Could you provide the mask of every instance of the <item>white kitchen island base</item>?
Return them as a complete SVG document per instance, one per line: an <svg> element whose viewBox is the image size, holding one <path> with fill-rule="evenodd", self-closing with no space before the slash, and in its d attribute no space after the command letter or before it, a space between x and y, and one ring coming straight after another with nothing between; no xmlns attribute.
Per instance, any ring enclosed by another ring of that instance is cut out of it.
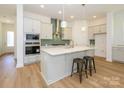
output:
<svg viewBox="0 0 124 93"><path fill-rule="evenodd" d="M61 79L63 79L63 78L68 76L71 75L72 65L74 57L75 58L84 58L82 57L88 54L86 53L93 50L90 48L85 49L78 51L75 49L76 50L72 50L72 52L68 51L72 48L69 48L69 50L64 48L65 49L61 49L61 48L58 50L57 50L58 48L52 48L52 52L50 53L50 49L41 50L41 72L42 76L48 85L49 85ZM58 54L57 51L62 51L61 53L59 52ZM53 53L51 53L54 51L54 55ZM56 50L55 51L53 50L55 49ZM76 64L75 67L76 69Z"/></svg>

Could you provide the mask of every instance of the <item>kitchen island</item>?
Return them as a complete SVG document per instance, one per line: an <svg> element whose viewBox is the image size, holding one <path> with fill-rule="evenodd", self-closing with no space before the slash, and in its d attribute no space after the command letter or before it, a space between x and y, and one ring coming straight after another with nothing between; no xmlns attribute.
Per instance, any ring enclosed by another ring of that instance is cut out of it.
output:
<svg viewBox="0 0 124 93"><path fill-rule="evenodd" d="M59 80L64 78L65 77L69 76L71 74L72 64L74 58L83 58L83 56L88 55L92 55L94 54L93 50L94 52L94 48L90 47L82 46L75 46L74 48L60 47L53 48L55 47L49 48L41 48L41 74L44 79L48 85L53 83ZM75 67L76 69L76 66Z"/></svg>

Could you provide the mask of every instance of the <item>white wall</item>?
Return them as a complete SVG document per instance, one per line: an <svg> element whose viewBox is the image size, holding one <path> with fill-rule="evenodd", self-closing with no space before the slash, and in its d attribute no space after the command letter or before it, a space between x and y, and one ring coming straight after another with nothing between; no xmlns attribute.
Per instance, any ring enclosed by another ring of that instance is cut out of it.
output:
<svg viewBox="0 0 124 93"><path fill-rule="evenodd" d="M1 27L2 24L0 22L0 56L2 53L2 25Z"/></svg>
<svg viewBox="0 0 124 93"><path fill-rule="evenodd" d="M88 45L88 38L87 25L87 21L83 20L77 20L73 22L72 25L72 40L74 41L74 45ZM82 31L82 27L85 27L86 28L85 31Z"/></svg>
<svg viewBox="0 0 124 93"><path fill-rule="evenodd" d="M17 15L17 19L16 30L16 38L17 36L16 41L16 45L17 49L16 47L17 51L16 49L17 54L16 52L17 56L17 65L16 66L17 68L25 66L24 65L24 50L23 52L24 48L24 47L23 43L24 45L23 41L24 43L23 39L24 36L23 31L23 5L21 4L17 4L16 7L17 7L16 11Z"/></svg>
<svg viewBox="0 0 124 93"><path fill-rule="evenodd" d="M14 52L14 47L7 47L7 31L10 31L15 32L15 25L14 24L10 24L2 23L1 27L2 25L2 53Z"/></svg>
<svg viewBox="0 0 124 93"><path fill-rule="evenodd" d="M51 23L51 18L37 14L26 11L24 11L24 17L28 17L33 19L41 21L43 23Z"/></svg>
<svg viewBox="0 0 124 93"><path fill-rule="evenodd" d="M104 18L94 19L88 20L88 26L94 26L99 25L106 24L106 17L102 17Z"/></svg>
<svg viewBox="0 0 124 93"><path fill-rule="evenodd" d="M107 61L112 62L112 50L113 36L113 29L114 31L113 26L113 12L109 12L111 13L107 13L107 40L106 53L106 59Z"/></svg>

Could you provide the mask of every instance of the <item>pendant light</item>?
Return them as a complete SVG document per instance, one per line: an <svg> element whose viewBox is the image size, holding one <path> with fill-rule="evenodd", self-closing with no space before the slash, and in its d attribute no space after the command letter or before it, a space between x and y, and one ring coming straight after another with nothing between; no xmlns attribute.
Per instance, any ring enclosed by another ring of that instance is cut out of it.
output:
<svg viewBox="0 0 124 93"><path fill-rule="evenodd" d="M64 18L64 11L65 13L64 8L64 3L62 7L63 18L61 23L61 27L64 28L68 27L67 26L67 23Z"/></svg>
<svg viewBox="0 0 124 93"><path fill-rule="evenodd" d="M86 5L84 4L82 4L83 8L83 19L86 19ZM86 31L86 26L82 26L81 29L82 31Z"/></svg>

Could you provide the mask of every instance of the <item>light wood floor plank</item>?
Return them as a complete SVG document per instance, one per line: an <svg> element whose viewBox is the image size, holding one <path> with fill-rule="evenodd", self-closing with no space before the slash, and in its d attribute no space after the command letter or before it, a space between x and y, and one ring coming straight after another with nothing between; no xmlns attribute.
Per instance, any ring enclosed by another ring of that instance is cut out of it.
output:
<svg viewBox="0 0 124 93"><path fill-rule="evenodd" d="M96 68L97 73L94 73L93 71L93 75L92 77L88 76L88 80L83 72L83 80L81 84L80 85L78 73L74 74L72 77L70 76L67 77L48 86L45 83L42 77L39 69L39 65L38 64L34 64L26 66L22 68L16 69L13 55L6 55L1 57L0 58L0 87L3 88L38 88L42 88L46 87L51 88L102 88L100 87L105 88L123 88L124 86L124 64L117 62L108 62L101 58L97 57L95 58Z"/></svg>

